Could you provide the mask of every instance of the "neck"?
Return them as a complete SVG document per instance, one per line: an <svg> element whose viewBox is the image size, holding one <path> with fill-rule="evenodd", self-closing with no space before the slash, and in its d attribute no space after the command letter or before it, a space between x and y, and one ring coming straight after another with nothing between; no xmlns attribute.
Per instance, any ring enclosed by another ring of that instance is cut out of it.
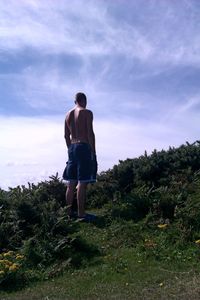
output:
<svg viewBox="0 0 200 300"><path fill-rule="evenodd" d="M79 105L81 104L76 104L76 108L84 108L86 107Z"/></svg>

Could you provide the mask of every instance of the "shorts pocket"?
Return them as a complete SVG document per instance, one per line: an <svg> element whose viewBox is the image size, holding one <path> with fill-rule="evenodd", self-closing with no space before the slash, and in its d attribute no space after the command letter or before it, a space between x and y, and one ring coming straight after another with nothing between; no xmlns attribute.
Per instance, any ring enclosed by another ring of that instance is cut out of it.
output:
<svg viewBox="0 0 200 300"><path fill-rule="evenodd" d="M64 180L67 180L68 178L67 172L68 170L68 162L66 162L66 166L63 172L63 175L62 176Z"/></svg>

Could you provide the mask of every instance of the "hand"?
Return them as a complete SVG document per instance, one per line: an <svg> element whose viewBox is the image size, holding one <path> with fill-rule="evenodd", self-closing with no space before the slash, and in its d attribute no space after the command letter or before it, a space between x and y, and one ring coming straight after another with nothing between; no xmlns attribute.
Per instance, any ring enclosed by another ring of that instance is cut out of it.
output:
<svg viewBox="0 0 200 300"><path fill-rule="evenodd" d="M96 152L91 152L91 159L97 161L97 159Z"/></svg>

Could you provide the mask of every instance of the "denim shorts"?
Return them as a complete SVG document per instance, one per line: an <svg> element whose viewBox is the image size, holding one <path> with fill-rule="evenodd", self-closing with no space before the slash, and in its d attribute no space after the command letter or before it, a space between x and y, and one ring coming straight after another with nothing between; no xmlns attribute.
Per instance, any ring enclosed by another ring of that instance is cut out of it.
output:
<svg viewBox="0 0 200 300"><path fill-rule="evenodd" d="M65 169L63 175L63 179L68 181L71 182L76 181L89 183L96 182L97 166L96 155L94 155L89 144L85 143L74 143L76 144L71 144L68 149L68 161Z"/></svg>

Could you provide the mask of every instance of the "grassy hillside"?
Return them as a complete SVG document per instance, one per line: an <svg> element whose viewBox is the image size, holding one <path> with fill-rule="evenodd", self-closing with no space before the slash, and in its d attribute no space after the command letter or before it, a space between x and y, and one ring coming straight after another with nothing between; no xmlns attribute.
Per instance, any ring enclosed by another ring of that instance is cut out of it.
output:
<svg viewBox="0 0 200 300"><path fill-rule="evenodd" d="M89 187L87 198L87 209L98 215L96 220L88 224L66 218L65 195L65 186L57 176L52 176L49 181L12 188L8 191L0 190L0 286L2 290L0 294L0 299L107 299L112 297L116 299L196 299L199 292L200 225L200 144L197 140L193 145L187 144L177 148L171 148L167 151L153 152L150 156L145 153L142 157L121 161L111 169L98 175L98 183Z"/></svg>

